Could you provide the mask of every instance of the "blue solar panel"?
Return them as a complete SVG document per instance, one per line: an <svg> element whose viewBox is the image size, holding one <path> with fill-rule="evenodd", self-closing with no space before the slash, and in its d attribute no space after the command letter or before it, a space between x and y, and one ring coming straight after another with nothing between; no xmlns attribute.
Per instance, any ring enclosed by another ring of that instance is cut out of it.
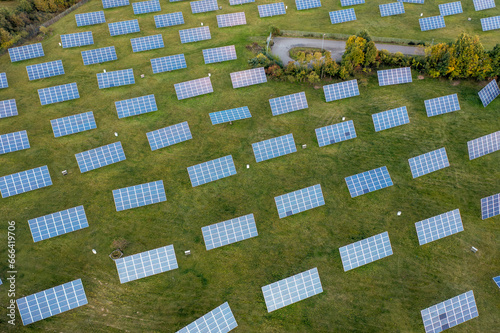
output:
<svg viewBox="0 0 500 333"><path fill-rule="evenodd" d="M446 237L464 230L460 214L459 209L455 209L455 210L444 213L415 223L416 230L420 246L442 238Z"/></svg>
<svg viewBox="0 0 500 333"><path fill-rule="evenodd" d="M481 18L482 31L487 31L500 29L500 16L496 16L494 17Z"/></svg>
<svg viewBox="0 0 500 333"><path fill-rule="evenodd" d="M403 14L405 13L404 4L403 2L396 2L392 3L384 4L379 5L379 9L380 11L381 17L384 17L396 15Z"/></svg>
<svg viewBox="0 0 500 333"><path fill-rule="evenodd" d="M84 65L88 65L116 60L117 60L117 57L114 46L107 47L96 49L81 52L82 58Z"/></svg>
<svg viewBox="0 0 500 333"><path fill-rule="evenodd" d="M26 45L18 47L10 48L8 50L11 62L15 62L30 59L41 57L45 56L41 42L35 44Z"/></svg>
<svg viewBox="0 0 500 333"><path fill-rule="evenodd" d="M112 87L116 87L126 85L135 84L133 69L124 69L126 70L121 70L103 73L97 73L97 77L99 89L103 89Z"/></svg>
<svg viewBox="0 0 500 333"><path fill-rule="evenodd" d="M365 0L341 0L341 5L342 7L363 4L365 3Z"/></svg>
<svg viewBox="0 0 500 333"><path fill-rule="evenodd" d="M234 45L230 45L232 46L227 46L209 49L204 49L202 50L205 63L206 64L216 63L225 61L236 60L237 58L235 47Z"/></svg>
<svg viewBox="0 0 500 333"><path fill-rule="evenodd" d="M405 67L403 68L399 68L384 70L380 70L377 72L379 84L379 86L384 86L397 84L408 83L412 83L411 68L409 67Z"/></svg>
<svg viewBox="0 0 500 333"><path fill-rule="evenodd" d="M179 32L181 43L187 43L194 42L211 39L211 37L210 30L208 26L205 26L201 27L182 30L179 30Z"/></svg>
<svg viewBox="0 0 500 333"><path fill-rule="evenodd" d="M417 4L424 4L424 1L426 0L398 0L396 1L403 2Z"/></svg>
<svg viewBox="0 0 500 333"><path fill-rule="evenodd" d="M226 333L232 330L238 326L233 314L227 302L216 308L198 319L182 329L176 332L177 333Z"/></svg>
<svg viewBox="0 0 500 333"><path fill-rule="evenodd" d="M75 16L76 22L78 27L93 25L104 23L106 22L105 16L103 11L99 11L95 12L92 12L80 14L76 14Z"/></svg>
<svg viewBox="0 0 500 333"><path fill-rule="evenodd" d="M94 112L90 111L89 112L78 114L51 120L52 129L56 138L59 137L76 133L93 129L97 128L93 113Z"/></svg>
<svg viewBox="0 0 500 333"><path fill-rule="evenodd" d="M150 59L152 70L154 74L159 73L186 68L187 68L185 59L184 54L179 54L177 55L169 56L158 58Z"/></svg>
<svg viewBox="0 0 500 333"><path fill-rule="evenodd" d="M481 206L482 218L483 220L492 217L499 215L500 215L500 193L481 199Z"/></svg>
<svg viewBox="0 0 500 333"><path fill-rule="evenodd" d="M153 151L182 142L192 139L192 135L187 121L177 124L146 133L152 152Z"/></svg>
<svg viewBox="0 0 500 333"><path fill-rule="evenodd" d="M320 0L295 0L297 10L304 10L313 8L317 8L322 6Z"/></svg>
<svg viewBox="0 0 500 333"><path fill-rule="evenodd" d="M148 13L161 11L161 8L159 0L152 0L148 1L138 2L132 3L133 9L135 15Z"/></svg>
<svg viewBox="0 0 500 333"><path fill-rule="evenodd" d="M104 9L111 8L119 7L124 6L128 6L129 4L129 0L102 0L102 4Z"/></svg>
<svg viewBox="0 0 500 333"><path fill-rule="evenodd" d="M421 31L426 31L433 30L446 27L445 23L444 18L443 16L434 16L432 17L428 17L419 19L419 20Z"/></svg>
<svg viewBox="0 0 500 333"><path fill-rule="evenodd" d="M210 77L205 77L203 78L197 79L180 83L174 84L174 86L178 100L180 100L193 97L211 93L213 92L212 83L211 85Z"/></svg>
<svg viewBox="0 0 500 333"><path fill-rule="evenodd" d="M28 75L30 81L33 80L39 79L56 76L65 74L65 73L61 59L56 61L49 62L28 66L26 68Z"/></svg>
<svg viewBox="0 0 500 333"><path fill-rule="evenodd" d="M88 32L83 32L63 35L59 36L61 37L62 48L69 48L83 46L90 45L94 44L93 36L91 31L86 31Z"/></svg>
<svg viewBox="0 0 500 333"><path fill-rule="evenodd" d="M491 103L496 97L500 95L500 89L496 81L492 79L485 87L479 91L478 95L484 107L485 107Z"/></svg>
<svg viewBox="0 0 500 333"><path fill-rule="evenodd" d="M180 25L184 24L184 20L182 12L174 12L176 13L171 13L159 15L154 16L154 17L156 28L170 27L171 26Z"/></svg>
<svg viewBox="0 0 500 333"><path fill-rule="evenodd" d="M247 70L236 72L230 73L231 80L232 82L233 88L238 88L267 82L267 78L263 67L258 67L260 68L255 68Z"/></svg>
<svg viewBox="0 0 500 333"><path fill-rule="evenodd" d="M471 160L500 150L500 131L498 131L493 133L467 142L468 149L470 161Z"/></svg>
<svg viewBox="0 0 500 333"><path fill-rule="evenodd" d="M219 9L218 5L217 0L199 0L201 1L196 1L190 2L191 7L192 11L193 14L205 12L215 11Z"/></svg>
<svg viewBox="0 0 500 333"><path fill-rule="evenodd" d="M15 195L34 190L52 185L50 174L47 166L44 166L32 169L9 175L0 177L0 191L3 198L6 198Z"/></svg>
<svg viewBox="0 0 500 333"><path fill-rule="evenodd" d="M446 16L458 14L463 13L462 6L460 1L455 1L457 2L452 2L439 5L439 8L441 16Z"/></svg>
<svg viewBox="0 0 500 333"><path fill-rule="evenodd" d="M352 139L357 137L356 134L353 122L352 120L344 122L315 129L316 134L319 146L320 147Z"/></svg>
<svg viewBox="0 0 500 333"><path fill-rule="evenodd" d="M395 109L393 109L375 114L372 115L372 117L375 129L376 132L406 124L410 122L406 107L407 106L403 106Z"/></svg>
<svg viewBox="0 0 500 333"><path fill-rule="evenodd" d="M18 309L24 326L32 323L61 313L87 304L88 303L81 279L78 279L28 296L16 300Z"/></svg>
<svg viewBox="0 0 500 333"><path fill-rule="evenodd" d="M416 178L427 174L450 166L446 152L445 147L417 156L408 160L412 174L413 178Z"/></svg>
<svg viewBox="0 0 500 333"><path fill-rule="evenodd" d="M273 116L274 116L291 112L308 108L308 105L306 97L305 92L297 93L276 98L270 99L269 101L271 108Z"/></svg>
<svg viewBox="0 0 500 333"><path fill-rule="evenodd" d="M289 216L324 205L325 203L320 183L315 185L305 188L299 190L275 197L275 201L278 213L280 219Z"/></svg>
<svg viewBox="0 0 500 333"><path fill-rule="evenodd" d="M0 89L6 88L8 87L8 83L6 73L0 73Z"/></svg>
<svg viewBox="0 0 500 333"><path fill-rule="evenodd" d="M86 151L76 154L75 155L78 164L81 172L82 173L86 172L102 167L125 160L126 158L120 141L110 144Z"/></svg>
<svg viewBox="0 0 500 333"><path fill-rule="evenodd" d="M252 144L252 148L256 159L256 162L260 162L288 154L293 153L297 151L293 136L293 134L288 134L283 136L277 137Z"/></svg>
<svg viewBox="0 0 500 333"><path fill-rule="evenodd" d="M427 114L428 117L434 116L460 110L460 106L457 94L448 95L424 101Z"/></svg>
<svg viewBox="0 0 500 333"><path fill-rule="evenodd" d="M219 28L236 26L241 25L247 25L245 13L243 12L236 12L238 13L225 14L216 16L218 25Z"/></svg>
<svg viewBox="0 0 500 333"><path fill-rule="evenodd" d="M218 223L203 227L202 226L202 231L206 248L208 250L220 247L247 239L258 236L257 229L253 213L243 216Z"/></svg>
<svg viewBox="0 0 500 333"><path fill-rule="evenodd" d="M11 133L0 135L0 155L8 153L22 150L30 148L30 144L28 138L27 133L24 129L24 131L13 132Z"/></svg>
<svg viewBox="0 0 500 333"><path fill-rule="evenodd" d="M255 2L255 0L229 0L230 5L239 5L244 4L251 3Z"/></svg>
<svg viewBox="0 0 500 333"><path fill-rule="evenodd" d="M0 119L3 118L14 116L18 115L18 112L16 103L15 99L9 99L11 100L6 100L0 101Z"/></svg>
<svg viewBox="0 0 500 333"><path fill-rule="evenodd" d="M421 314L426 333L438 333L449 328L453 327L478 316L478 312L473 292L472 290L420 311Z"/></svg>
<svg viewBox="0 0 500 333"><path fill-rule="evenodd" d="M78 230L88 227L88 223L84 208L83 206L76 207L54 213L33 219L29 220L28 221L34 243L40 241Z"/></svg>
<svg viewBox="0 0 500 333"><path fill-rule="evenodd" d="M500 288L500 276L496 276L498 277L494 277L493 279L496 285Z"/></svg>
<svg viewBox="0 0 500 333"><path fill-rule="evenodd" d="M479 11L487 9L495 8L496 7L495 0L473 0L475 11Z"/></svg>
<svg viewBox="0 0 500 333"><path fill-rule="evenodd" d="M115 105L119 119L151 112L158 110L154 94L148 95L134 98L115 102Z"/></svg>
<svg viewBox="0 0 500 333"><path fill-rule="evenodd" d="M283 2L278 2L280 3L276 3L261 5L258 6L259 15L261 18L266 17L270 17L280 15L285 15L286 11L285 6Z"/></svg>
<svg viewBox="0 0 500 333"><path fill-rule="evenodd" d="M173 245L166 246L117 259L115 262L119 276L120 282L124 283L157 274L176 269L178 268L178 266Z"/></svg>
<svg viewBox="0 0 500 333"><path fill-rule="evenodd" d="M232 156L228 155L223 157L199 164L187 168L192 185L194 187L201 185L227 177L237 174L235 167Z"/></svg>
<svg viewBox="0 0 500 333"><path fill-rule="evenodd" d="M252 117L249 110L247 106L236 108L227 110L210 113L209 115L211 119L212 125L214 125L233 121L243 119L250 118Z"/></svg>
<svg viewBox="0 0 500 333"><path fill-rule="evenodd" d="M360 95L357 81L355 78L354 80L346 81L329 85L323 86L325 97L326 102L329 102L337 100Z"/></svg>
<svg viewBox="0 0 500 333"><path fill-rule="evenodd" d="M161 180L152 182L124 188L113 190L113 194L116 210L121 211L166 201L167 200L164 188L163 181Z"/></svg>
<svg viewBox="0 0 500 333"><path fill-rule="evenodd" d="M352 7L348 9L341 10L329 12L330 19L332 24L344 23L345 22L354 21L357 19L355 13L355 11Z"/></svg>
<svg viewBox="0 0 500 333"><path fill-rule="evenodd" d="M61 102L80 98L78 90L76 83L70 83L68 84L50 87L48 88L38 89L39 98L42 105L46 105Z"/></svg>
<svg viewBox="0 0 500 333"><path fill-rule="evenodd" d="M113 23L109 23L108 26L110 32L110 36L115 36L133 33L139 32L140 30L139 24L137 19L133 19L135 20L122 21Z"/></svg>
<svg viewBox="0 0 500 333"><path fill-rule="evenodd" d="M393 185L392 180L386 166L371 170L348 177L345 178L345 180L352 198L374 191L389 187Z"/></svg>
<svg viewBox="0 0 500 333"><path fill-rule="evenodd" d="M385 232L356 242L352 243L339 249L343 265L344 271L348 271L386 257L392 255L393 253L389 237L387 232Z"/></svg>
<svg viewBox="0 0 500 333"><path fill-rule="evenodd" d="M144 37L134 38L130 40L131 42L133 52L140 52L154 49L163 48L164 44L163 39L161 34L149 36Z"/></svg>

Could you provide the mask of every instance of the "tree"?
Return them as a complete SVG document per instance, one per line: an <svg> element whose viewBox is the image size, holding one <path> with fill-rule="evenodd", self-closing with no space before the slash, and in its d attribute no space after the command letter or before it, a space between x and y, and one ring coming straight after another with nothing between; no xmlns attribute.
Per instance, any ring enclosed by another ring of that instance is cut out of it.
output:
<svg viewBox="0 0 500 333"><path fill-rule="evenodd" d="M369 40L365 47L364 51L365 55L364 67L367 67L375 63L377 58L378 52L374 42Z"/></svg>
<svg viewBox="0 0 500 333"><path fill-rule="evenodd" d="M311 72L307 77L308 81L312 84L318 83L320 81L320 77L319 76L315 71L311 71Z"/></svg>
<svg viewBox="0 0 500 333"><path fill-rule="evenodd" d="M491 77L500 77L500 44L498 44L489 52L489 56L491 60Z"/></svg>
<svg viewBox="0 0 500 333"><path fill-rule="evenodd" d="M449 49L450 59L447 73L450 79L457 78L465 78L474 77L483 79L486 73L490 71L491 67L488 60L489 60L483 47L479 40L478 36L473 37L463 32L456 41Z"/></svg>

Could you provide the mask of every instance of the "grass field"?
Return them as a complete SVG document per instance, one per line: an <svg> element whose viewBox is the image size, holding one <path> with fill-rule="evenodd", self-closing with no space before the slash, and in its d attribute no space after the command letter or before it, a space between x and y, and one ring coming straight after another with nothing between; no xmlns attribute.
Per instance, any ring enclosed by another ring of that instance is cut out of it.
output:
<svg viewBox="0 0 500 333"><path fill-rule="evenodd" d="M0 120L0 134L27 130L32 148L0 156L0 176L48 164L54 186L0 200L0 236L6 245L7 220L16 220L17 278L16 299L81 277L90 304L24 327L18 315L16 328L8 325L4 307L8 304L5 259L1 259L0 272L4 285L0 287L0 330L26 332L174 332L228 300L239 326L237 332L424 332L420 310L470 290L474 290L480 317L453 328L453 332L493 332L497 331L500 302L492 277L500 274L499 217L481 221L479 199L499 192L500 156L497 152L469 162L466 142L498 130L500 99L483 108L476 94L482 85L475 82L454 82L426 79L403 85L379 88L376 76L359 76L360 96L325 104L323 90L306 85L274 82L233 90L229 73L247 69L247 60L254 55L244 47L254 41L262 41L272 25L283 29L353 33L366 26L373 35L451 41L462 30L480 33L479 21L459 23L458 18L499 15L497 9L474 13L471 1L463 4L466 14L447 19L448 28L421 34L416 13L428 9L424 16L437 15L437 1L426 1L425 5L406 5L407 15L381 20L375 3L357 6L358 22L331 26L327 11L340 9L339 3L325 3L323 8L299 13L289 0L287 16L259 20L256 4L231 7L224 1L222 13L246 11L248 26L218 29L214 13L192 15L188 2L170 3L162 1L162 13L183 11L186 25L155 30L153 14L134 16L131 6L104 11L108 22L139 18L141 33L110 38L106 24L76 29L73 12L54 25L52 34L43 41L46 57L12 64L6 54L0 58L1 71L7 72L10 88L0 91L0 100L16 98L20 115ZM171 244L175 246L179 269L120 285L114 262L108 257L115 239L130 241L125 256ZM268 314L260 287L317 266L324 293ZM34 244L27 220L83 204L91 227ZM206 252L200 227L250 213L255 215L259 237ZM394 255L345 273L337 248L388 230ZM163 179L167 197L166 202L116 213L111 190ZM459 207L466 231L419 247L414 223ZM273 197L320 183L327 205L279 220ZM186 167L230 154L239 174L192 189ZM117 141L122 141L127 160L81 175L74 154ZM345 184L344 177L386 165L395 186L352 199ZM256 164L250 144L293 132L296 143L309 146L291 155ZM144 133L188 120L194 139L152 153ZM48 120L93 110L98 129L55 139ZM445 146L452 166L417 179L412 179L407 159ZM358 138L319 149L313 129L341 121L342 117L353 120ZM114 101L155 93L159 111L118 120ZM77 81L81 99L41 107L36 89ZM268 99L305 90L309 109L275 117L271 116ZM411 123L375 134L371 114L407 105ZM211 72L213 94L179 101L175 94L173 84L202 77ZM95 73L134 67L136 85L99 90ZM454 93L458 93L462 110L428 119L423 100ZM66 75L28 83L25 66L62 58ZM185 53L188 69L152 75L149 58ZM115 45L119 61L83 67L79 51ZM253 118L213 127L207 113L247 105ZM239 60L204 66L201 49L235 44ZM65 50L58 46L60 34L93 30L95 45ZM129 38L162 33L166 48L132 54ZM178 30L200 26L200 21L211 28L212 40L180 45ZM488 49L498 42L498 31L479 34ZM75 11L79 13L101 10L101 1L92 1ZM6 247L1 246L0 255L7 259ZM470 252L471 245L480 249L476 255ZM183 250L192 250L192 256L184 257ZM69 176L60 175L67 168Z"/></svg>

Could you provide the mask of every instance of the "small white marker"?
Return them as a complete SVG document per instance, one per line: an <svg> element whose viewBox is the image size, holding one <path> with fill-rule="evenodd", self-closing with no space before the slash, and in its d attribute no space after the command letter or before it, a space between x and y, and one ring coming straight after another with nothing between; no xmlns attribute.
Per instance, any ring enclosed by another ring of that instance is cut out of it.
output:
<svg viewBox="0 0 500 333"><path fill-rule="evenodd" d="M342 121L344 121L346 118L347 117L342 117Z"/></svg>
<svg viewBox="0 0 500 333"><path fill-rule="evenodd" d="M114 134L117 138L118 134L116 131Z"/></svg>
<svg viewBox="0 0 500 333"><path fill-rule="evenodd" d="M60 44L59 42L59 46L62 46L61 42Z"/></svg>
<svg viewBox="0 0 500 333"><path fill-rule="evenodd" d="M106 73L106 70L104 68L103 72Z"/></svg>
<svg viewBox="0 0 500 333"><path fill-rule="evenodd" d="M423 14L423 13L421 13L420 15L422 18Z"/></svg>
<svg viewBox="0 0 500 333"><path fill-rule="evenodd" d="M201 23L201 26L203 26L203 23Z"/></svg>
<svg viewBox="0 0 500 333"><path fill-rule="evenodd" d="M187 256L191 254L191 251L190 250L186 250L185 253L186 257Z"/></svg>
<svg viewBox="0 0 500 333"><path fill-rule="evenodd" d="M141 74L141 78L144 78L146 76L143 74Z"/></svg>
<svg viewBox="0 0 500 333"><path fill-rule="evenodd" d="M248 170L250 167L250 165L248 164L246 166Z"/></svg>
<svg viewBox="0 0 500 333"><path fill-rule="evenodd" d="M398 211L397 214L397 216L401 216L402 212L400 211Z"/></svg>
<svg viewBox="0 0 500 333"><path fill-rule="evenodd" d="M94 249L92 249L93 254L97 254L97 251Z"/></svg>
<svg viewBox="0 0 500 333"><path fill-rule="evenodd" d="M468 21L471 21L471 18L469 16Z"/></svg>

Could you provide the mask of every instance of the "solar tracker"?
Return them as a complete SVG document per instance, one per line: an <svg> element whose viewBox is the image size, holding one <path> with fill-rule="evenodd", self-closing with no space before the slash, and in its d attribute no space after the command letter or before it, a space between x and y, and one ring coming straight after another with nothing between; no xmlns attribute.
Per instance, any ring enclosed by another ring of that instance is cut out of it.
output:
<svg viewBox="0 0 500 333"><path fill-rule="evenodd" d="M80 14L76 14L75 16L76 22L78 27L93 25L104 23L106 22L105 16L103 11L99 11L95 12L91 12Z"/></svg>
<svg viewBox="0 0 500 333"><path fill-rule="evenodd" d="M379 86L396 85L394 84L410 83L412 82L411 69L410 67L405 67L403 68L399 68L384 70L380 70L377 72L379 84Z"/></svg>
<svg viewBox="0 0 500 333"><path fill-rule="evenodd" d="M500 215L500 193L481 199L481 206L482 218L483 220L492 217L499 215Z"/></svg>
<svg viewBox="0 0 500 333"><path fill-rule="evenodd" d="M185 141L192 139L192 135L189 127L187 122L183 122L177 124L146 133L152 152L153 151L169 146Z"/></svg>
<svg viewBox="0 0 500 333"><path fill-rule="evenodd" d="M316 134L319 146L320 147L356 138L356 133L352 119L344 122L323 127L315 129Z"/></svg>
<svg viewBox="0 0 500 333"><path fill-rule="evenodd" d="M345 22L354 21L357 19L353 7L348 9L333 11L329 12L330 19L332 24L344 23Z"/></svg>
<svg viewBox="0 0 500 333"><path fill-rule="evenodd" d="M8 153L22 150L30 148L30 144L28 138L26 130L22 131L14 132L0 135L0 155Z"/></svg>
<svg viewBox="0 0 500 333"><path fill-rule="evenodd" d="M396 1L403 2L417 4L424 4L424 0L398 0Z"/></svg>
<svg viewBox="0 0 500 333"><path fill-rule="evenodd" d="M446 27L444 19L444 17L439 15L440 16L427 17L419 19L419 23L420 25L421 31L426 31L433 30Z"/></svg>
<svg viewBox="0 0 500 333"><path fill-rule="evenodd" d="M154 49L163 48L164 44L163 39L161 34L157 34L159 35L153 35L144 37L134 38L130 39L131 43L133 52L140 52Z"/></svg>
<svg viewBox="0 0 500 333"><path fill-rule="evenodd" d="M182 12L174 12L176 13L171 13L159 15L155 15L154 17L156 28L170 27L171 26L180 25L184 24L184 20Z"/></svg>
<svg viewBox="0 0 500 333"><path fill-rule="evenodd" d="M232 330L238 326L233 314L227 302L216 308L198 319L182 329L175 333L207 333L211 332L216 333L226 333Z"/></svg>
<svg viewBox="0 0 500 333"><path fill-rule="evenodd" d="M398 108L374 114L372 116L373 121L376 132L406 124L410 122L406 107L407 106L403 106Z"/></svg>
<svg viewBox="0 0 500 333"><path fill-rule="evenodd" d="M469 155L469 159L471 160L500 150L500 130L491 134L486 135L481 137L467 142L468 149Z"/></svg>
<svg viewBox="0 0 500 333"><path fill-rule="evenodd" d="M176 269L178 268L177 262L173 245L169 245L163 247L116 259L115 262L119 276L120 281L122 284L128 282L153 275Z"/></svg>
<svg viewBox="0 0 500 333"><path fill-rule="evenodd" d="M263 67L258 67L260 68L255 68L247 70L236 72L230 73L231 80L232 82L233 88L238 88L267 82L267 78Z"/></svg>
<svg viewBox="0 0 500 333"><path fill-rule="evenodd" d="M497 7L496 6L495 1L496 0L473 0L475 11L479 11Z"/></svg>
<svg viewBox="0 0 500 333"><path fill-rule="evenodd" d="M210 31L208 26L202 26L204 27L193 28L189 29L179 30L179 32L181 43L187 43L194 42L211 39L211 36Z"/></svg>
<svg viewBox="0 0 500 333"><path fill-rule="evenodd" d="M396 15L403 14L405 13L404 4L403 2L396 2L392 3L384 4L379 5L379 9L380 11L381 17L384 17Z"/></svg>
<svg viewBox="0 0 500 333"><path fill-rule="evenodd" d="M41 42L35 44L26 45L18 47L10 48L8 50L11 62L15 62L30 59L41 57L45 56Z"/></svg>
<svg viewBox="0 0 500 333"><path fill-rule="evenodd" d="M276 3L261 5L258 6L259 15L261 18L265 17L269 17L286 14L286 11L285 6L283 2L278 2L280 3Z"/></svg>
<svg viewBox="0 0 500 333"><path fill-rule="evenodd" d="M262 291L268 312L270 312L313 296L323 292L323 290L317 268L314 268L273 283L262 287Z"/></svg>
<svg viewBox="0 0 500 333"><path fill-rule="evenodd" d="M289 216L300 213L307 210L315 208L320 206L325 205L325 203L320 183L315 185L305 188L299 190L275 197L275 201L278 213L280 219Z"/></svg>
<svg viewBox="0 0 500 333"><path fill-rule="evenodd" d="M210 77L206 77L198 79L175 84L174 85L178 100L180 100L193 97L211 93L213 92L212 83L211 85Z"/></svg>
<svg viewBox="0 0 500 333"><path fill-rule="evenodd" d="M154 94L143 96L115 102L115 105L119 119L131 116L138 115L151 112L158 110Z"/></svg>
<svg viewBox="0 0 500 333"><path fill-rule="evenodd" d="M185 59L184 54L175 55L158 58L150 59L152 70L154 74L159 73L186 68L187 68Z"/></svg>
<svg viewBox="0 0 500 333"><path fill-rule="evenodd" d="M434 116L460 110L460 106L457 94L448 95L424 101L427 114L428 117Z"/></svg>
<svg viewBox="0 0 500 333"><path fill-rule="evenodd" d="M375 235L357 242L352 243L339 249L343 265L344 271L348 271L391 255L393 254L388 232L383 232L383 233Z"/></svg>
<svg viewBox="0 0 500 333"><path fill-rule="evenodd" d="M82 113L60 118L55 119L51 120L51 125L54 133L54 137L59 137L76 133L93 129L97 128L92 110L88 112Z"/></svg>
<svg viewBox="0 0 500 333"><path fill-rule="evenodd" d="M496 16L494 17L481 18L482 31L487 31L500 29L500 16Z"/></svg>
<svg viewBox="0 0 500 333"><path fill-rule="evenodd" d="M460 214L459 209L455 209L455 210L444 213L415 223L416 230L420 246L442 238L446 237L464 230Z"/></svg>
<svg viewBox="0 0 500 333"><path fill-rule="evenodd" d="M247 214L249 215L242 216L218 223L203 227L202 226L202 231L206 248L208 250L220 247L247 239L258 236L255 220L253 214Z"/></svg>
<svg viewBox="0 0 500 333"><path fill-rule="evenodd" d="M295 0L297 10L303 10L321 7L321 1L319 0ZM363 1L365 0L361 0Z"/></svg>
<svg viewBox="0 0 500 333"><path fill-rule="evenodd" d="M452 2L439 5L439 8L441 16L446 16L458 14L463 13L461 2L462 1L455 1L457 2Z"/></svg>
<svg viewBox="0 0 500 333"><path fill-rule="evenodd" d="M79 206L33 219L28 220L29 225L34 242L40 241L78 230L88 227L88 223L84 208L83 206Z"/></svg>
<svg viewBox="0 0 500 333"><path fill-rule="evenodd" d="M239 5L248 3L252 3L256 1L254 0L229 0L230 5Z"/></svg>
<svg viewBox="0 0 500 333"><path fill-rule="evenodd" d="M216 16L218 25L219 28L236 26L241 25L247 25L245 13L243 12L236 12L238 13L225 14Z"/></svg>
<svg viewBox="0 0 500 333"><path fill-rule="evenodd" d="M426 333L438 333L449 328L453 327L478 316L478 312L472 289L467 292L430 307L421 311L421 314Z"/></svg>
<svg viewBox="0 0 500 333"><path fill-rule="evenodd" d="M18 115L18 112L16 103L15 99L9 99L11 100L6 100L0 101L0 119L3 118L14 116Z"/></svg>
<svg viewBox="0 0 500 333"><path fill-rule="evenodd" d="M76 82L67 84L40 89L38 89L39 98L42 106L45 105L61 102L80 98Z"/></svg>
<svg viewBox="0 0 500 333"><path fill-rule="evenodd" d="M229 46L219 47L218 48L204 49L202 50L205 63L206 64L216 63L221 62L233 60L237 59L236 50L234 44Z"/></svg>
<svg viewBox="0 0 500 333"><path fill-rule="evenodd" d="M498 277L494 277L493 279L497 286L500 288L500 276L496 276Z"/></svg>
<svg viewBox="0 0 500 333"><path fill-rule="evenodd" d="M135 20L130 20L111 23L107 24L110 32L110 36L115 36L133 33L139 32L140 30L139 24L137 19L133 19Z"/></svg>
<svg viewBox="0 0 500 333"><path fill-rule="evenodd" d="M159 180L134 186L113 190L113 194L116 210L121 211L157 203L166 201L167 200L164 188L163 181Z"/></svg>
<svg viewBox="0 0 500 333"><path fill-rule="evenodd" d="M9 175L0 177L0 191L3 198L6 198L15 195L34 190L52 185L50 174L47 166L44 166L32 169Z"/></svg>
<svg viewBox="0 0 500 333"><path fill-rule="evenodd" d="M350 97L358 96L359 94L358 84L356 79L348 81L323 86L325 97L326 102L329 102Z"/></svg>
<svg viewBox="0 0 500 333"><path fill-rule="evenodd" d="M252 144L252 147L256 161L256 162L260 162L288 154L293 153L297 151L293 136L293 134L289 134L277 137Z"/></svg>
<svg viewBox="0 0 500 333"><path fill-rule="evenodd" d="M274 116L291 112L308 108L307 100L306 97L305 92L302 92L271 99L269 101L273 116Z"/></svg>
<svg viewBox="0 0 500 333"><path fill-rule="evenodd" d="M8 87L8 83L6 73L0 73L0 89L6 88Z"/></svg>
<svg viewBox="0 0 500 333"><path fill-rule="evenodd" d="M342 7L363 4L365 3L365 0L341 0L341 5Z"/></svg>
<svg viewBox="0 0 500 333"><path fill-rule="evenodd" d="M103 7L104 9L111 8L119 7L124 6L128 6L129 4L129 0L102 0Z"/></svg>
<svg viewBox="0 0 500 333"><path fill-rule="evenodd" d="M345 180L352 198L374 191L388 187L392 186L393 184L392 180L386 166L384 166L379 168L371 170L351 176L345 178Z"/></svg>
<svg viewBox="0 0 500 333"><path fill-rule="evenodd" d="M152 0L148 1L136 2L132 3L133 9L135 15L148 13L161 11L161 8L159 0Z"/></svg>
<svg viewBox="0 0 500 333"><path fill-rule="evenodd" d="M112 87L116 87L126 85L135 84L135 80L133 70L132 68L128 69L101 73L97 73L97 77L99 89L103 89Z"/></svg>
<svg viewBox="0 0 500 333"><path fill-rule="evenodd" d="M450 166L446 152L445 147L414 157L408 160L412 174L413 178L416 178L430 173Z"/></svg>
<svg viewBox="0 0 500 333"><path fill-rule="evenodd" d="M22 298L16 300L18 309L24 326L35 322L87 304L88 303L81 279L78 279Z"/></svg>
<svg viewBox="0 0 500 333"><path fill-rule="evenodd" d="M192 14L214 11L218 10L219 8L217 1L218 0L199 0L201 1L196 1L190 2L190 5L192 10Z"/></svg>
<svg viewBox="0 0 500 333"><path fill-rule="evenodd" d="M126 158L120 141L114 143L103 146L82 152L75 155L78 164L81 172L82 173L86 172L102 167L125 160Z"/></svg>
<svg viewBox="0 0 500 333"><path fill-rule="evenodd" d="M116 50L114 46L109 46L111 47L107 47L96 49L84 51L81 52L82 58L84 65L88 65L106 62L110 61L117 60Z"/></svg>
<svg viewBox="0 0 500 333"><path fill-rule="evenodd" d="M83 32L61 35L60 34L62 46L64 48L69 48L83 46L90 45L94 44L93 36L91 31L86 31L88 32Z"/></svg>
<svg viewBox="0 0 500 333"><path fill-rule="evenodd" d="M27 66L26 68L28 75L29 81L39 79L56 76L65 74L61 59L56 61L42 63L34 65Z"/></svg>
<svg viewBox="0 0 500 333"><path fill-rule="evenodd" d="M227 110L210 113L209 115L211 119L212 125L214 125L228 122L242 119L251 118L251 116L248 106L243 106L245 107L240 107Z"/></svg>
<svg viewBox="0 0 500 333"><path fill-rule="evenodd" d="M500 89L496 81L492 80L491 82L487 84L484 88L480 90L478 94L481 101L484 107L485 107L491 103L496 97L500 95Z"/></svg>
<svg viewBox="0 0 500 333"><path fill-rule="evenodd" d="M187 168L192 185L194 187L210 182L234 175L237 173L235 167L232 156L228 155L223 157L199 164Z"/></svg>

